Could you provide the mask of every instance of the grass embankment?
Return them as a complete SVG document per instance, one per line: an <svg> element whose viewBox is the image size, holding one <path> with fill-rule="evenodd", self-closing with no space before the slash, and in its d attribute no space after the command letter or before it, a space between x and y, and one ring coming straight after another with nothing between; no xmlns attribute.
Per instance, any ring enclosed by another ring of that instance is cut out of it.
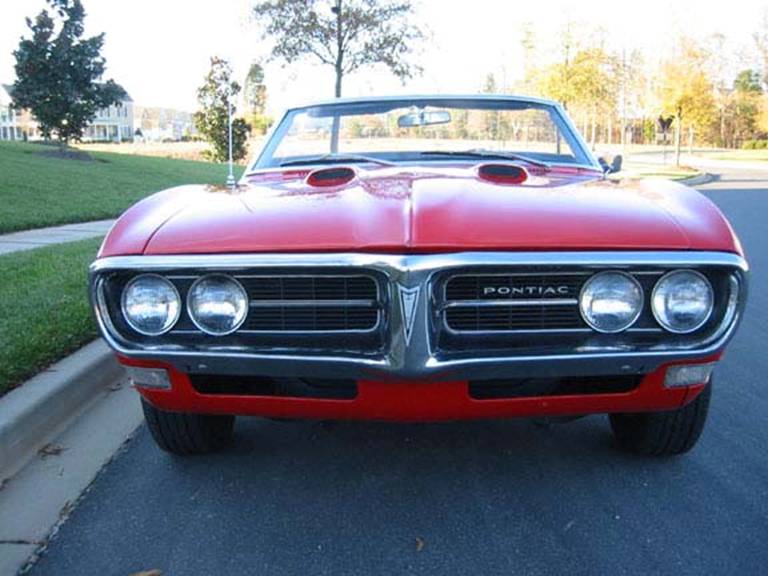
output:
<svg viewBox="0 0 768 576"><path fill-rule="evenodd" d="M0 256L0 395L96 337L96 329L87 298L87 267L94 259L101 240L93 239L47 247Z"/></svg>
<svg viewBox="0 0 768 576"><path fill-rule="evenodd" d="M646 164L637 162L626 162L620 175L623 177L662 178L673 180L683 180L697 176L702 173L694 168L683 166L677 167L673 165Z"/></svg>
<svg viewBox="0 0 768 576"><path fill-rule="evenodd" d="M220 164L99 152L93 152L91 161L52 157L48 153L57 149L37 144L0 141L0 234L20 230L116 217L135 202L162 189L182 184L205 183L225 183L228 166ZM236 167L238 176L242 171L243 167Z"/></svg>

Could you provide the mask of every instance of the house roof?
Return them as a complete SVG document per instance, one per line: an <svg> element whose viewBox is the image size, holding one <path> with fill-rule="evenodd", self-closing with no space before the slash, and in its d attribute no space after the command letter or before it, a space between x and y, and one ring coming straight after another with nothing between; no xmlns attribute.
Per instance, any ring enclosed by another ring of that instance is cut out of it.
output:
<svg viewBox="0 0 768 576"><path fill-rule="evenodd" d="M8 106L12 100L11 93L12 89L12 85L8 84L4 84L0 83L0 104Z"/></svg>
<svg viewBox="0 0 768 576"><path fill-rule="evenodd" d="M121 100L124 102L133 102L133 100L129 93L125 89L122 85L118 84L118 85L123 91L125 95L123 99Z"/></svg>

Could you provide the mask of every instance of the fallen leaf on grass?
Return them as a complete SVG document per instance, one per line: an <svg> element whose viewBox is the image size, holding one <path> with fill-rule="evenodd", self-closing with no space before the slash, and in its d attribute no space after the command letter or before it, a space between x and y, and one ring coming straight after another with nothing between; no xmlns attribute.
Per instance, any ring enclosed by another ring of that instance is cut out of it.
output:
<svg viewBox="0 0 768 576"><path fill-rule="evenodd" d="M66 449L58 444L48 443L38 450L38 454L43 458L58 455Z"/></svg>
<svg viewBox="0 0 768 576"><path fill-rule="evenodd" d="M424 539L420 537L416 537L415 542L416 550L417 552L421 552L424 548L426 544L425 540Z"/></svg>

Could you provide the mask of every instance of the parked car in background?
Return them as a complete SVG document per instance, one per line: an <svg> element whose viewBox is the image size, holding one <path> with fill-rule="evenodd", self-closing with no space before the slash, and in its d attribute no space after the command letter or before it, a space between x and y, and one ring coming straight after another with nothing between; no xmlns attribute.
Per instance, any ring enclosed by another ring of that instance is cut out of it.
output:
<svg viewBox="0 0 768 576"><path fill-rule="evenodd" d="M91 269L91 293L98 324L139 390L150 431L160 447L174 453L201 453L220 448L232 437L234 416L411 421L608 414L619 447L648 454L679 454L695 445L706 419L714 369L737 326L746 298L748 266L734 232L714 204L694 190L673 182L609 180L559 105L545 100L506 96L432 96L338 100L288 110L236 187L183 186L158 193L129 209L115 224Z"/></svg>

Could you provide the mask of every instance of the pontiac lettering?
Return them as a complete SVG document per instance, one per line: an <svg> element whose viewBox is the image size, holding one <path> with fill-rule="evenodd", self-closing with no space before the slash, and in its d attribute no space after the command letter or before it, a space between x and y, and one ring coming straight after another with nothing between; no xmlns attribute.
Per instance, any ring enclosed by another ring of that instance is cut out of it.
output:
<svg viewBox="0 0 768 576"><path fill-rule="evenodd" d="M538 297L557 296L568 296L570 293L570 287L563 285L558 286L487 286L483 288L483 296L496 296L515 297L519 296L523 297L528 296Z"/></svg>

